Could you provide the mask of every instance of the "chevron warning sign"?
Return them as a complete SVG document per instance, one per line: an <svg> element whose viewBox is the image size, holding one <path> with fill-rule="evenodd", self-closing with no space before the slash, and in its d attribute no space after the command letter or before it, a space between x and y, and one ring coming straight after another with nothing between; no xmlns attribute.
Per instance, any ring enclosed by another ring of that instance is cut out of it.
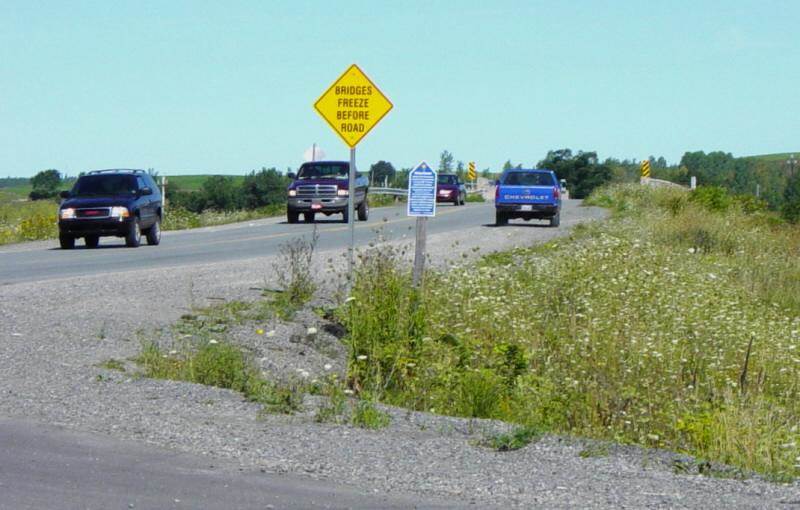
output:
<svg viewBox="0 0 800 510"><path fill-rule="evenodd" d="M468 168L467 179L470 181L475 181L477 177L475 166L475 162L469 162L468 164Z"/></svg>
<svg viewBox="0 0 800 510"><path fill-rule="evenodd" d="M650 164L649 160L643 160L641 164L641 176L649 178L650 176Z"/></svg>

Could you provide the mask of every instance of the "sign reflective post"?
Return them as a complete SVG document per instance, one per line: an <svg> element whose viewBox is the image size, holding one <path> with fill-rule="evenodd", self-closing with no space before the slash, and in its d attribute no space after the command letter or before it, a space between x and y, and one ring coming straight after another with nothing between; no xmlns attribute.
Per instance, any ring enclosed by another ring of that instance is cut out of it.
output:
<svg viewBox="0 0 800 510"><path fill-rule="evenodd" d="M428 217L435 217L436 199L437 173L423 161L414 169L410 172L409 177L407 216L416 216L415 253L413 271L413 284L415 288L421 283L424 272L424 264L426 244L426 222Z"/></svg>

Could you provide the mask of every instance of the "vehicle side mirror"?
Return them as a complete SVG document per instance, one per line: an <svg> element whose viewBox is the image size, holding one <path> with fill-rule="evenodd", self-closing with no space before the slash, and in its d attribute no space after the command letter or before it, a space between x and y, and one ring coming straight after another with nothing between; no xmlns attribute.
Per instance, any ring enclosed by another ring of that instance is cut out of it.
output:
<svg viewBox="0 0 800 510"><path fill-rule="evenodd" d="M496 181L494 180L489 180L488 183L489 186L493 186L496 185Z"/></svg>
<svg viewBox="0 0 800 510"><path fill-rule="evenodd" d="M66 199L70 197L71 195L70 191L66 190L64 190L59 193L60 198Z"/></svg>
<svg viewBox="0 0 800 510"><path fill-rule="evenodd" d="M139 190L139 195L142 196L146 196L151 195L153 194L153 190L151 188L147 187L144 187Z"/></svg>
<svg viewBox="0 0 800 510"><path fill-rule="evenodd" d="M292 180L295 180L297 176L296 175L296 174L292 172L288 172L290 173L287 173L287 177Z"/></svg>

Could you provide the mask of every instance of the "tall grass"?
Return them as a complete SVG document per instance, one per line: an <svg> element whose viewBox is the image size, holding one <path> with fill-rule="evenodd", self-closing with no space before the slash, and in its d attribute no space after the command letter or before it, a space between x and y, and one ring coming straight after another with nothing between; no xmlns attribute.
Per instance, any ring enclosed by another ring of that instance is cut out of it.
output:
<svg viewBox="0 0 800 510"><path fill-rule="evenodd" d="M348 329L350 348L349 381L353 390L371 393L385 402L454 415L499 418L531 427L676 450L785 478L800 476L800 275L797 262L800 251L800 231L776 223L761 213L747 214L735 204L723 211L710 211L683 192L627 186L602 190L590 199L617 212L612 222L579 228L570 239L554 241L543 246L487 256L475 265L428 276L422 291L411 290L408 273L390 251L363 258L350 301L339 312Z"/></svg>
<svg viewBox="0 0 800 510"><path fill-rule="evenodd" d="M16 195L0 191L0 245L19 242L52 238L57 236L57 204L52 200L30 201L19 199Z"/></svg>

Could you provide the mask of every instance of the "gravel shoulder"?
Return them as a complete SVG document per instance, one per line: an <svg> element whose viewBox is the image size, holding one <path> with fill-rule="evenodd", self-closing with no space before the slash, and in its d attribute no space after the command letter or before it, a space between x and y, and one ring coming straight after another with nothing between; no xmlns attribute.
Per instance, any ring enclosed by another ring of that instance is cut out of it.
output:
<svg viewBox="0 0 800 510"><path fill-rule="evenodd" d="M0 287L0 416L24 419L232 462L246 470L300 474L381 494L414 494L444 498L459 506L621 508L753 508L776 507L797 508L800 503L800 486L771 484L757 479L741 481L675 473L675 454L630 447L613 447L605 454L583 459L584 442L551 436L515 452L497 452L479 445L480 438L507 425L389 409L394 419L388 428L376 431L316 422L306 413L295 416L271 415L259 417L259 408L232 391L179 382L150 380L96 366L109 358L125 359L138 354L142 339L175 321L194 307L231 299L257 299L260 288L274 286L273 258L265 257L226 263L50 280L45 283L20 283ZM565 232L577 222L604 218L604 212L596 208L573 207L559 229L474 227L458 233L456 244L452 234L429 237L428 253L434 263L535 243ZM323 326L315 313L301 313L294 325L271 323L262 326L277 333L265 344L240 330L240 342L261 342L263 369L285 374L300 370L322 375L326 362L343 369L335 348L316 349L290 339L305 328ZM317 258L320 275L342 266L340 252L321 252ZM336 338L322 338L329 348Z"/></svg>

